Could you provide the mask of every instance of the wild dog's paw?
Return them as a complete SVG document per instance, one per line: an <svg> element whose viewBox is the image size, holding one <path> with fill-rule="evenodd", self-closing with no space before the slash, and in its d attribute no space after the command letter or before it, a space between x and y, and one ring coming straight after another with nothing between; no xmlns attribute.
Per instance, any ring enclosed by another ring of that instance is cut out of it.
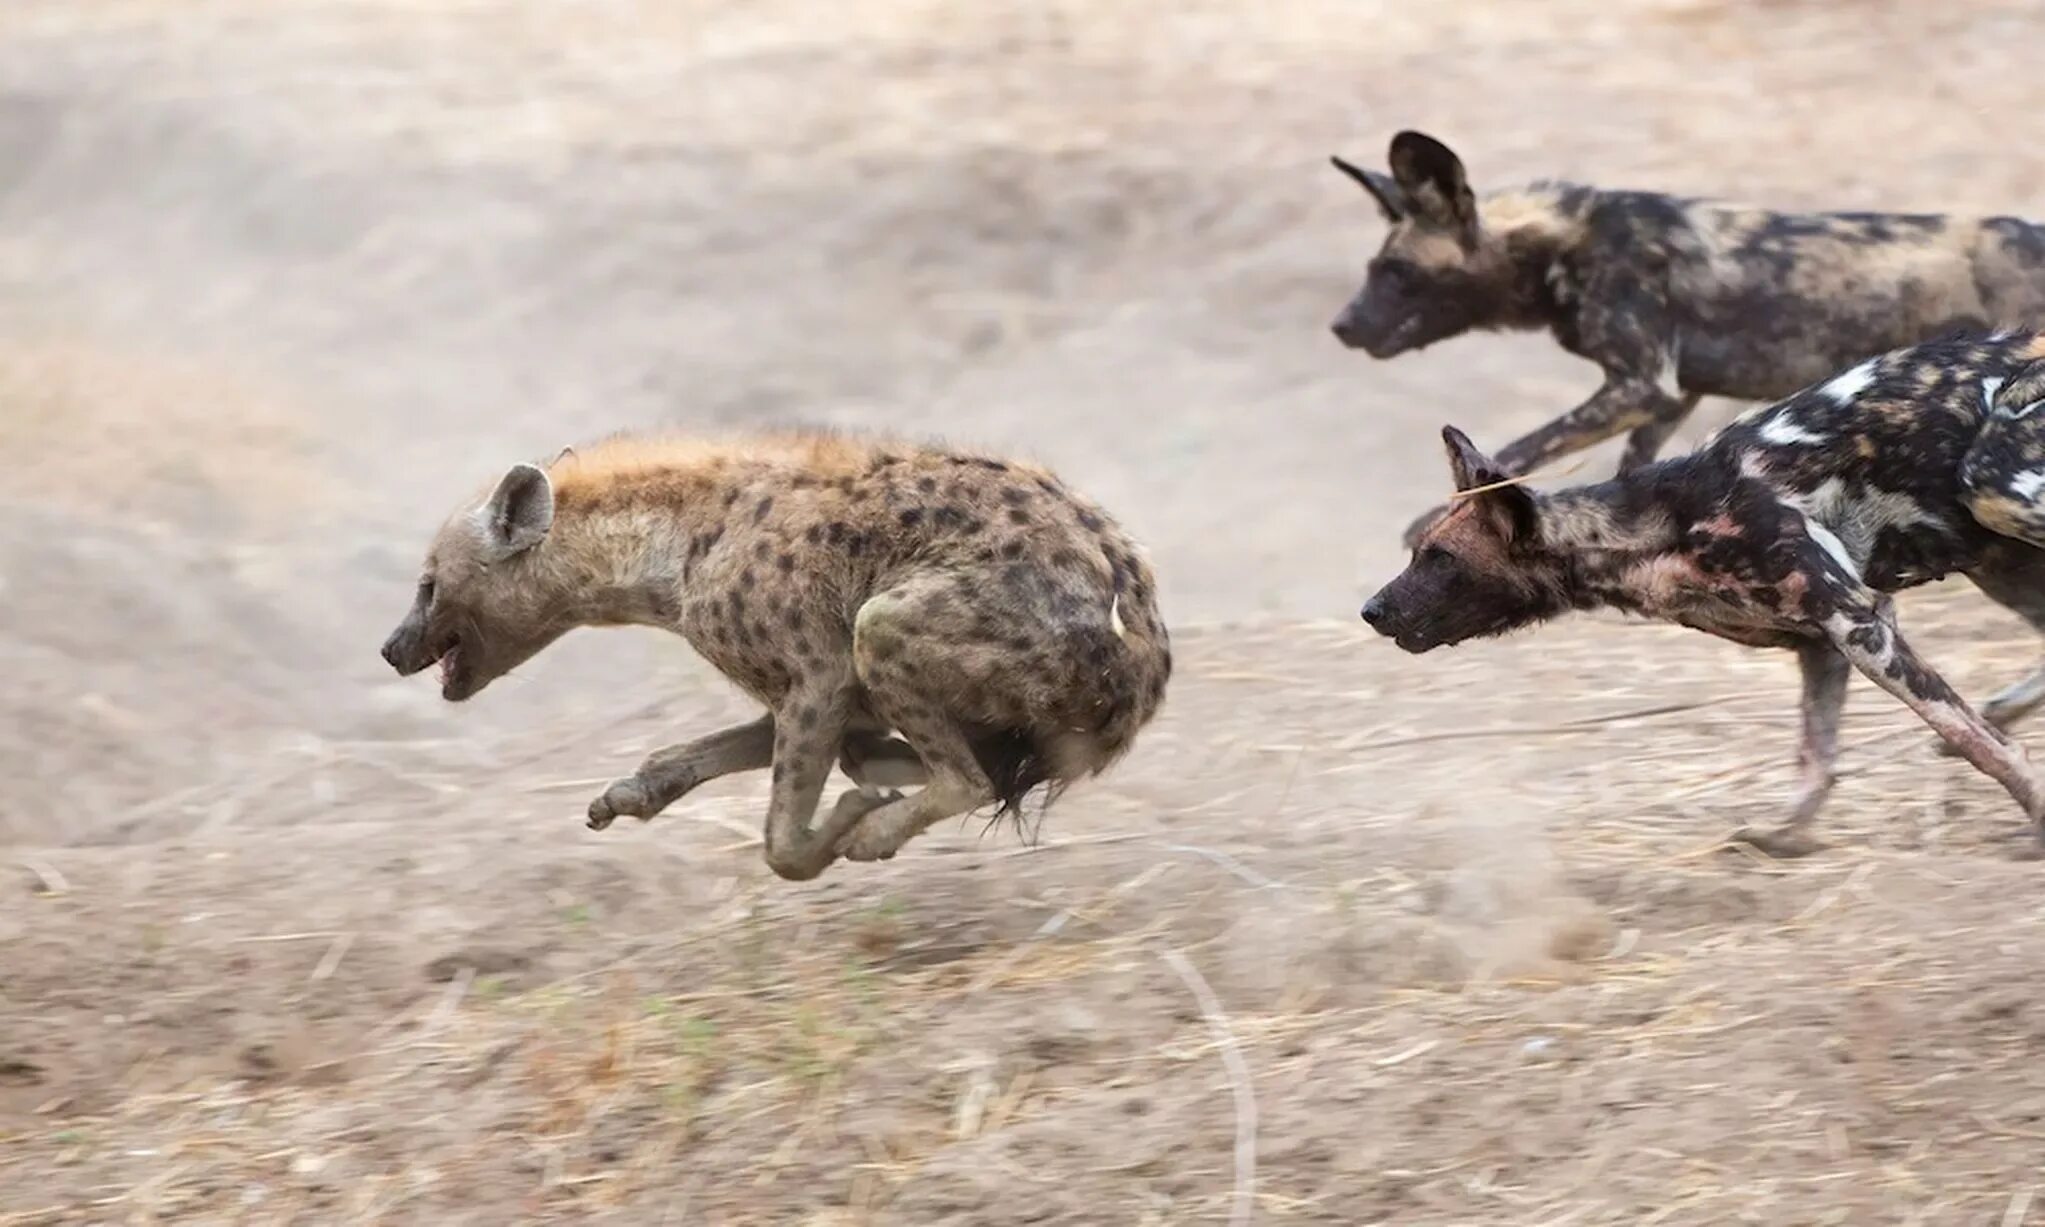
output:
<svg viewBox="0 0 2045 1227"><path fill-rule="evenodd" d="M657 810L643 783L635 776L613 781L602 794L593 800L588 807L587 826L593 830L604 830L619 816L632 816L644 821L651 818Z"/></svg>
<svg viewBox="0 0 2045 1227"><path fill-rule="evenodd" d="M1808 856L1825 849L1826 845L1811 834L1807 827L1789 825L1770 830L1748 827L1737 830L1729 838L1728 843L1742 844L1772 859L1797 859Z"/></svg>
<svg viewBox="0 0 2045 1227"><path fill-rule="evenodd" d="M1445 505L1432 508L1418 517L1407 526L1402 535L1402 545L1408 549L1417 548L1423 535L1448 512L1449 508Z"/></svg>

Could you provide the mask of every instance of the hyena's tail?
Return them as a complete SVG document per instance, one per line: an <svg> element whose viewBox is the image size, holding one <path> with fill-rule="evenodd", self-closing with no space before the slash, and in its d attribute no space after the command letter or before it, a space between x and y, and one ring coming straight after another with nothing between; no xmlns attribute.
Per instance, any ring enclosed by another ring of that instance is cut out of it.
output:
<svg viewBox="0 0 2045 1227"><path fill-rule="evenodd" d="M1116 599L1098 624L1086 623L1066 629L1061 647L1069 672L1061 689L1066 700L1029 729L982 729L970 739L977 761L993 786L999 805L995 818L1018 815L1026 797L1039 786L1047 786L1046 806L1071 783L1105 770L1128 751L1141 728L1157 713L1172 666L1165 628L1147 603L1128 610Z"/></svg>

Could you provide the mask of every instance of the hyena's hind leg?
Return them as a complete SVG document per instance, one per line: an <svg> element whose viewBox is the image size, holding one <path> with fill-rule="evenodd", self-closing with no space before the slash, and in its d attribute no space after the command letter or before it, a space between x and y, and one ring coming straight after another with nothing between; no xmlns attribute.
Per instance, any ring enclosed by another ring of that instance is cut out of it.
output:
<svg viewBox="0 0 2045 1227"><path fill-rule="evenodd" d="M1978 566L1967 575L1986 596L2021 616L2031 627L2045 635L2045 552L2014 542L1991 551ZM2031 673L1997 692L1982 705L1981 716L1997 728L2008 729L2045 703L2045 662ZM1942 753L1953 754L1951 747L1941 744Z"/></svg>
<svg viewBox="0 0 2045 1227"><path fill-rule="evenodd" d="M1777 859L1802 857L1823 847L1811 834L1811 823L1829 795L1836 780L1834 769L1837 752L1839 723L1851 667L1846 657L1828 642L1813 642L1798 648L1802 679L1802 735L1799 754L1801 788L1787 823L1773 830L1742 829L1733 838Z"/></svg>
<svg viewBox="0 0 2045 1227"><path fill-rule="evenodd" d="M840 751L839 767L869 797L883 797L888 791L923 785L928 782L929 772L910 744L879 730L855 728L847 732Z"/></svg>
<svg viewBox="0 0 2045 1227"><path fill-rule="evenodd" d="M865 787L840 796L833 816L856 819L838 851L849 860L876 860L891 858L906 842L935 823L971 812L995 800L994 786L978 762L964 727L950 709L961 687L970 685L976 670L968 657L988 650L982 644L952 634L951 622L962 616L960 596L946 577L915 578L866 601L856 617L853 659L872 711L900 734L927 775L921 789L906 796L892 797Z"/></svg>

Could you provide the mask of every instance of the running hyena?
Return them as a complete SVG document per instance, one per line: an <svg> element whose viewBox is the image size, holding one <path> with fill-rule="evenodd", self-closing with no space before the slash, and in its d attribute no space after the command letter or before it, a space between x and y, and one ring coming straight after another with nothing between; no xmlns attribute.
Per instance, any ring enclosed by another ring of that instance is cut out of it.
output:
<svg viewBox="0 0 2045 1227"><path fill-rule="evenodd" d="M996 803L1011 812L1030 791L1099 772L1124 752L1163 700L1171 663L1153 575L1136 544L1098 508L1039 467L939 449L828 436L796 435L723 442L618 438L540 466L515 465L491 492L466 502L440 530L428 555L412 608L382 650L401 675L439 663L444 697L464 701L575 626L641 624L673 630L768 711L757 721L659 751L590 803L587 825L602 830L619 814L649 819L699 784L733 772L773 767L764 845L769 866L784 878L811 879L838 857L884 860L932 823ZM811 824L834 759L854 782L821 823Z"/></svg>
<svg viewBox="0 0 2045 1227"><path fill-rule="evenodd" d="M1390 229L1362 287L1332 325L1341 342L1383 359L1476 329L1547 329L1565 349L1600 366L1603 385L1584 402L1497 452L1501 472L1514 476L1624 432L1621 471L1649 463L1704 394L1754 400L1778 400L1861 358L1967 327L2045 324L2045 226L2015 218L1903 213L1785 213L1696 198L1545 182L1476 196L1457 155L1438 140L1409 130L1391 140L1388 175L1334 160L1372 196ZM1437 513L1429 512L1407 530L1409 546Z"/></svg>

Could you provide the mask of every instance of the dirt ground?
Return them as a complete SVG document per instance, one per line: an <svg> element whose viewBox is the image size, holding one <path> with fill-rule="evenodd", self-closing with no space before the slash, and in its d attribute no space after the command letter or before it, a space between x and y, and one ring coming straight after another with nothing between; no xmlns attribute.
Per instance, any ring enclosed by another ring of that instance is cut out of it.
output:
<svg viewBox="0 0 2045 1227"><path fill-rule="evenodd" d="M2009 802L1867 686L1856 686L1825 854L1770 864L1724 840L1783 811L1794 785L1792 665L1690 634L1594 618L1416 660L1365 634L1354 608L1398 563L1396 528L1443 490L1442 421L1498 444L1574 402L1596 377L1541 338L1472 338L1382 365L1342 351L1325 331L1379 234L1373 212L1324 157L1375 158L1394 129L1417 125L1455 142L1481 184L1551 176L1810 206L2045 213L2035 4L1677 0L1032 4L655 0L7 0L0 15L0 619L0 1223L1162 1224L2043 1223L2045 899ZM650 749L740 718L746 706L675 639L584 633L459 709L376 659L449 500L513 461L625 425L727 427L792 421L940 436L1048 461L1152 546L1181 660L1164 713L1117 771L1066 796L1036 833L940 827L893 862L781 883L759 858L760 781L713 785L652 824L585 831L583 804ZM1904 600L1905 628L1972 694L2008 681L2039 649L2013 619L1954 584ZM1739 408L1708 403L1693 440Z"/></svg>

